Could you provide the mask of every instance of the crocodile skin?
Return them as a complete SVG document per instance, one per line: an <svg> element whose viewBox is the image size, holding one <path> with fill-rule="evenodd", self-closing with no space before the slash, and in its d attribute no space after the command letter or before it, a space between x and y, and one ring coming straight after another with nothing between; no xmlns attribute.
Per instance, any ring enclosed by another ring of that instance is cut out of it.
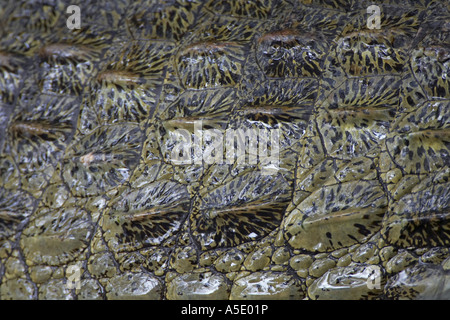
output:
<svg viewBox="0 0 450 320"><path fill-rule="evenodd" d="M254 0L82 1L0 1L0 299L450 299L450 6L447 0L302 0L298 1Z"/></svg>

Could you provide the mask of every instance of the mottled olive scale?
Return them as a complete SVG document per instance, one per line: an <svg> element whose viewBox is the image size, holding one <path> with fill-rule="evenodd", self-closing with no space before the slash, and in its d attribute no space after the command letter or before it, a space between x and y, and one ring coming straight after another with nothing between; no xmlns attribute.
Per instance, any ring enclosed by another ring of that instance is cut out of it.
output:
<svg viewBox="0 0 450 320"><path fill-rule="evenodd" d="M88 1L81 5L81 29L68 29L66 25L68 1L0 1L0 299L352 299L449 298L450 192L450 59L450 6L446 0L299 0L251 0ZM280 160L275 173L267 174L266 164L209 164L194 152L192 164L173 164L173 130L185 129L192 139L199 134L194 125L201 121L203 129L234 130L280 129ZM367 28L367 7L376 3L381 9L380 29ZM69 287L74 266L80 271L80 287ZM368 277L378 282L380 286L367 286Z"/></svg>

